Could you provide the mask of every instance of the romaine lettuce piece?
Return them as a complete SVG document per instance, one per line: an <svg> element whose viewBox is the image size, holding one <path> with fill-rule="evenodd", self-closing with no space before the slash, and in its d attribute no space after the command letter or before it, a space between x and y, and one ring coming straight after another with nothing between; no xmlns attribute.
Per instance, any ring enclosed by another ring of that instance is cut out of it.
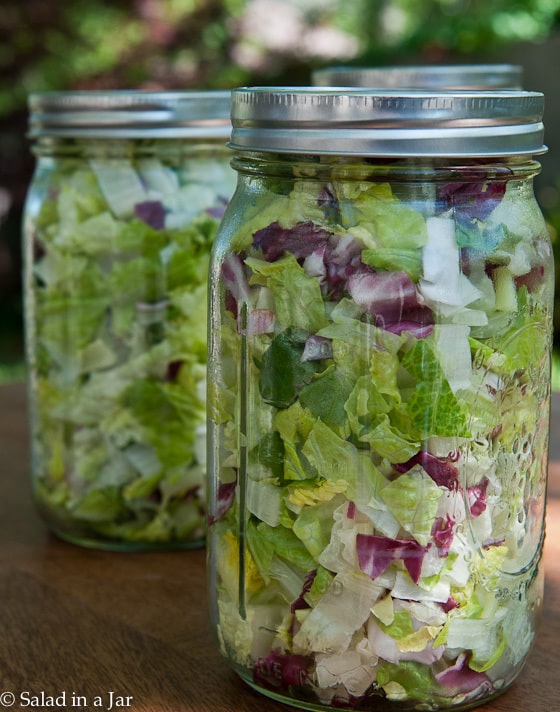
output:
<svg viewBox="0 0 560 712"><path fill-rule="evenodd" d="M467 421L467 416L460 402L453 393L432 348L425 340L418 340L404 355L401 361L402 366L416 379L416 385L409 401L409 409L415 426L427 437L438 435L445 436L470 437Z"/></svg>
<svg viewBox="0 0 560 712"><path fill-rule="evenodd" d="M294 652L301 654L310 654L314 652L331 653L342 653L346 651L356 630L365 623L370 613L370 608L380 596L384 589L365 574L358 572L346 574L337 574L326 593L306 617L293 640Z"/></svg>
<svg viewBox="0 0 560 712"><path fill-rule="evenodd" d="M410 470L389 483L381 490L380 495L387 505L390 511L400 523L404 530L414 537L421 546L426 546L429 542L437 511L439 500L444 493L427 474L420 467L416 466Z"/></svg>

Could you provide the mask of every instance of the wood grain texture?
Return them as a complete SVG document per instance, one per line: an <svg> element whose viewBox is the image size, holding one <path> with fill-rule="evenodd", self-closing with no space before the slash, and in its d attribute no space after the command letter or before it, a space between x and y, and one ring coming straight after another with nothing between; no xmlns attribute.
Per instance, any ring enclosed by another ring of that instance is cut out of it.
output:
<svg viewBox="0 0 560 712"><path fill-rule="evenodd" d="M67 710L109 710L109 691L114 692L112 710L139 712L279 712L292 709L258 695L236 677L218 653L208 621L204 550L165 553L127 554L83 549L61 541L50 535L36 514L31 501L25 389L20 385L0 386L0 691L65 696ZM554 712L560 708L560 680L556 670L560 654L560 399L554 398L545 562L546 580L543 618L535 647L521 676L508 692L479 709L489 712ZM72 694L82 696L89 706L73 705ZM118 696L131 698L129 706L117 705ZM17 703L11 709L25 709ZM103 706L92 706L95 699Z"/></svg>

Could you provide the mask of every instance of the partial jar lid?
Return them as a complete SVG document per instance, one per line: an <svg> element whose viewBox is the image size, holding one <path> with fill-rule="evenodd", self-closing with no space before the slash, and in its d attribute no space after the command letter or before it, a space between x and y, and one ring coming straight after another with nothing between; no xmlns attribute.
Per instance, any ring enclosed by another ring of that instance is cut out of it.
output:
<svg viewBox="0 0 560 712"><path fill-rule="evenodd" d="M90 91L36 93L29 96L29 137L34 138L48 136L56 137L93 138L173 138L228 139L231 129L230 117L231 91L156 92L136 90L118 91Z"/></svg>
<svg viewBox="0 0 560 712"><path fill-rule="evenodd" d="M285 87L247 87L232 90L232 132L229 146L236 150L313 154L411 157L512 156L544 153L542 116L544 108L543 93L526 91L460 92L399 91L350 88Z"/></svg>
<svg viewBox="0 0 560 712"><path fill-rule="evenodd" d="M425 65L370 67L337 66L315 70L312 75L313 84L319 86L386 88L391 89L466 90L485 90L518 89L522 88L522 78L523 70L521 66L510 64L484 64L476 65L469 64L465 65Z"/></svg>

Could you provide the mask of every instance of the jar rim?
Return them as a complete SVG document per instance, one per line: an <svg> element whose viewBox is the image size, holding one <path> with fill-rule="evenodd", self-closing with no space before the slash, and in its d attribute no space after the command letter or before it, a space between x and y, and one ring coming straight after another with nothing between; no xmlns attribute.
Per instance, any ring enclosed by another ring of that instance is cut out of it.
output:
<svg viewBox="0 0 560 712"><path fill-rule="evenodd" d="M85 138L173 138L227 139L231 130L230 116L231 94L230 90L187 91L94 90L90 91L63 91L32 93L28 98L30 138L52 137Z"/></svg>
<svg viewBox="0 0 560 712"><path fill-rule="evenodd" d="M472 91L381 90L351 87L241 87L232 91L232 130L229 147L238 150L340 155L423 157L468 157L533 155L546 152L543 123L544 97L542 93L522 90Z"/></svg>
<svg viewBox="0 0 560 712"><path fill-rule="evenodd" d="M494 64L407 65L395 65L379 67L367 66L332 66L315 70L312 74L312 84L319 86L350 86L368 88L451 90L483 90L522 89L523 68L519 65L504 63Z"/></svg>

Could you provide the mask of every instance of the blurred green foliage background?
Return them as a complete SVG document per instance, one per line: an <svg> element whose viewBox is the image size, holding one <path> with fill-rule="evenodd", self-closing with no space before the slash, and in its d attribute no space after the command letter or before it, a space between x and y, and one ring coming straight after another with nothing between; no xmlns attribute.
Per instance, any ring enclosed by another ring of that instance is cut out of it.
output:
<svg viewBox="0 0 560 712"><path fill-rule="evenodd" d="M312 70L329 65L448 64L511 61L524 67L524 88L544 91L547 103L545 122L549 154L542 159L543 173L537 180L537 196L545 212L560 260L560 159L560 0L65 0L61 2L38 0L0 0L0 381L22 377L23 365L20 234L22 208L34 163L26 137L27 95L34 91L82 89L155 89L226 88L250 84L310 84ZM556 332L560 334L560 307L556 311Z"/></svg>

